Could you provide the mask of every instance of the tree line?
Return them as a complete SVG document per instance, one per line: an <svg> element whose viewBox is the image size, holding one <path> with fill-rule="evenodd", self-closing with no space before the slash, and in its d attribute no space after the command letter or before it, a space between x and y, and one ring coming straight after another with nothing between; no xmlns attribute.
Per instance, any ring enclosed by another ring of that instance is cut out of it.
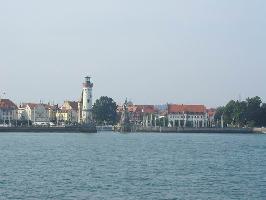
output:
<svg viewBox="0 0 266 200"><path fill-rule="evenodd" d="M220 125L222 120L224 124L224 126L237 127L259 127L266 126L266 103L263 103L261 98L257 96L250 98L248 98L243 101L236 101L232 100L230 101L224 106L218 108L215 117L215 121Z"/></svg>
<svg viewBox="0 0 266 200"><path fill-rule="evenodd" d="M225 127L259 127L266 126L266 103L263 103L261 98L257 96L249 98L243 101L236 101L232 100L228 102L225 106L218 107L214 118L217 125L221 125L222 120ZM106 124L111 125L115 125L119 121L119 117L117 113L117 105L115 101L111 98L104 96L95 101L93 108L93 116L95 121L97 125L102 125Z"/></svg>

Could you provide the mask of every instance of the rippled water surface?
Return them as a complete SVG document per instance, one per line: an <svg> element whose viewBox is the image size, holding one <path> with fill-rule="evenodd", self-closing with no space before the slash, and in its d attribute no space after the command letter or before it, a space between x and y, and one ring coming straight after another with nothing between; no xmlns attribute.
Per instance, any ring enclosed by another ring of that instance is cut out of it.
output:
<svg viewBox="0 0 266 200"><path fill-rule="evenodd" d="M124 134L100 133L96 134L42 133L0 133L0 199L128 199L225 199L266 199L266 135L255 135L205 134Z"/></svg>

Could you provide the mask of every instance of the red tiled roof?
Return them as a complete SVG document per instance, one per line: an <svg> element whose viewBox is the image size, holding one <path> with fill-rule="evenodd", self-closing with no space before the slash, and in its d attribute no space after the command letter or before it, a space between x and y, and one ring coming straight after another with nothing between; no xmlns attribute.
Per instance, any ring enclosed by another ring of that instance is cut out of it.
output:
<svg viewBox="0 0 266 200"><path fill-rule="evenodd" d="M156 111L155 106L153 105L132 105L128 106L128 111L132 113L138 112L139 113L155 113ZM117 110L118 112L122 112L123 110L123 106L118 106Z"/></svg>
<svg viewBox="0 0 266 200"><path fill-rule="evenodd" d="M36 106L41 105L45 107L45 109L48 109L46 110L51 109L55 109L58 107L56 106L55 106L47 104L39 103L40 104L36 103L24 103L19 107L26 108L28 105L30 109L34 109Z"/></svg>
<svg viewBox="0 0 266 200"><path fill-rule="evenodd" d="M73 108L71 109L78 111L78 102L74 101L68 101L69 105Z"/></svg>
<svg viewBox="0 0 266 200"><path fill-rule="evenodd" d="M7 99L0 99L0 109L17 109L16 103L15 105L11 100Z"/></svg>
<svg viewBox="0 0 266 200"><path fill-rule="evenodd" d="M189 113L205 113L206 111L206 107L203 105L183 105L173 104L169 104L168 107L168 113L184 113L182 112Z"/></svg>
<svg viewBox="0 0 266 200"><path fill-rule="evenodd" d="M34 109L38 104L34 103L25 103L27 104L25 105L30 107L30 109Z"/></svg>
<svg viewBox="0 0 266 200"><path fill-rule="evenodd" d="M128 111L131 112L136 112L137 108L137 106L136 105L132 105L128 107Z"/></svg>
<svg viewBox="0 0 266 200"><path fill-rule="evenodd" d="M67 104L71 107L70 111L72 109L76 111L78 111L78 102L72 101L66 101L65 100L64 105L61 106L61 110L62 109L68 110L67 109L66 103Z"/></svg>
<svg viewBox="0 0 266 200"><path fill-rule="evenodd" d="M135 105L137 106L136 111L136 112L151 113L155 113L156 111L156 110L154 105Z"/></svg>

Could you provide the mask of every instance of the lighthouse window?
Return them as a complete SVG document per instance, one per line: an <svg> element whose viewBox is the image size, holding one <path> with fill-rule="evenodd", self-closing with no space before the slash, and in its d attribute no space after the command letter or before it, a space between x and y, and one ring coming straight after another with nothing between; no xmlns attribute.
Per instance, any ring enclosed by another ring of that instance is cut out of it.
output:
<svg viewBox="0 0 266 200"><path fill-rule="evenodd" d="M88 98L87 102L89 103L90 101Z"/></svg>

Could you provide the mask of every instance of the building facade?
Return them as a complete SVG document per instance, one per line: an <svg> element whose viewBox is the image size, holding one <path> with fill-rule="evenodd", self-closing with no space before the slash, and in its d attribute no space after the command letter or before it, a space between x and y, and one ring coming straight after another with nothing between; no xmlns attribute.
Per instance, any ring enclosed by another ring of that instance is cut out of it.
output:
<svg viewBox="0 0 266 200"><path fill-rule="evenodd" d="M59 108L57 112L56 117L59 122L65 122L69 124L78 122L78 102L72 101L65 101L63 105Z"/></svg>
<svg viewBox="0 0 266 200"><path fill-rule="evenodd" d="M208 115L206 107L203 105L187 105L169 104L168 107L168 122L169 122L168 126L171 127L187 127L200 128L207 127L208 125Z"/></svg>
<svg viewBox="0 0 266 200"><path fill-rule="evenodd" d="M34 122L55 122L56 120L56 113L58 109L58 106L56 105L45 104L39 103L40 104L34 103L24 103L20 105L18 109L18 119L21 120L28 120Z"/></svg>
<svg viewBox="0 0 266 200"><path fill-rule="evenodd" d="M11 100L7 99L0 99L0 119L2 122L3 123L8 123L10 124L12 120L17 120L17 110L18 108L15 103L14 104Z"/></svg>

